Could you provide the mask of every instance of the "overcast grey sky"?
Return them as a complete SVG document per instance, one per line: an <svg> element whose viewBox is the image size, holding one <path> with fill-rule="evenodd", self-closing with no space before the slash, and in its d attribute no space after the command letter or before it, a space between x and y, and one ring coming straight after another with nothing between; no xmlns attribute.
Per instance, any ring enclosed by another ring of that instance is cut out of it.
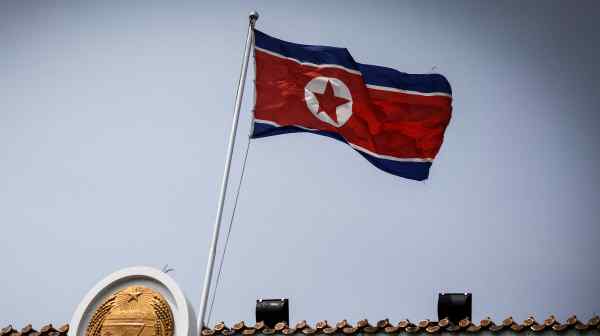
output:
<svg viewBox="0 0 600 336"><path fill-rule="evenodd" d="M172 275L197 309L208 252L249 11L256 8L261 15L257 28L287 41L347 47L357 61L386 66L413 73L429 72L433 66L450 80L454 94L454 115L428 182L407 181L378 170L345 144L310 134L292 134L253 141L212 322L253 321L254 300L259 297L291 297L291 320L424 319L435 319L435 301L438 290L474 292L474 318L526 318L531 312L542 319L552 312L562 319L573 313L584 319L600 311L600 190L600 116L600 46L597 20L600 10L598 1L474 1L404 2L246 1L221 3L197 1L1 1L0 12L0 326L67 322L87 291L109 273L131 265L173 266ZM231 182L237 183L242 151L246 143L253 90L248 82Z"/></svg>

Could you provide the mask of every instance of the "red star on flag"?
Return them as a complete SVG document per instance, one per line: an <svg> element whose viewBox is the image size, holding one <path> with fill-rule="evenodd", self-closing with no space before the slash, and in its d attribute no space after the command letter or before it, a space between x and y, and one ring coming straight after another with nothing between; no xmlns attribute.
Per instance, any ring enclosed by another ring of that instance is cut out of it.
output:
<svg viewBox="0 0 600 336"><path fill-rule="evenodd" d="M336 123L338 123L337 114L336 110L338 106L349 102L349 99L341 98L335 95L333 88L330 81L328 79L325 90L322 94L315 92L314 93L318 100L320 110L325 113Z"/></svg>

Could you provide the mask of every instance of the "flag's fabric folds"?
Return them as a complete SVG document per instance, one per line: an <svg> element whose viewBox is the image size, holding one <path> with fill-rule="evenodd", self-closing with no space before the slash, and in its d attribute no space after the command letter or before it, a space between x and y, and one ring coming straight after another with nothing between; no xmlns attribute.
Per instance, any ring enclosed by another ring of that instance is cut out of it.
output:
<svg viewBox="0 0 600 336"><path fill-rule="evenodd" d="M444 133L451 116L451 88L446 78L438 74L409 74L385 67L356 63L346 48L304 45L282 41L255 30L256 88L256 100L252 138L257 138L293 132L309 132L327 136L347 143L375 166L389 173L414 180L423 180L428 177L431 164L442 144Z"/></svg>

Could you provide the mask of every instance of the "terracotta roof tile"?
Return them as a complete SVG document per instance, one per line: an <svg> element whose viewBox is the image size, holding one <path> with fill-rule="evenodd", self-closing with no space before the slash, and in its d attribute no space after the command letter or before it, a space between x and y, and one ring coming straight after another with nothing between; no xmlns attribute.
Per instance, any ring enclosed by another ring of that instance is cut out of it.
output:
<svg viewBox="0 0 600 336"><path fill-rule="evenodd" d="M385 319L377 322L376 327L380 329L383 329L391 325L389 322L389 319Z"/></svg>
<svg viewBox="0 0 600 336"><path fill-rule="evenodd" d="M247 328L242 331L243 336L244 335L251 335L255 334L256 330L257 329L251 328Z"/></svg>
<svg viewBox="0 0 600 336"><path fill-rule="evenodd" d="M426 328L426 332L430 333L435 333L439 332L441 328L440 327L439 325L431 325Z"/></svg>
<svg viewBox="0 0 600 336"><path fill-rule="evenodd" d="M404 320L403 320L398 323L398 327L402 330L403 330L410 325L410 321L406 319Z"/></svg>
<svg viewBox="0 0 600 336"><path fill-rule="evenodd" d="M342 327L342 332L347 335L350 335L356 333L358 330L358 328L350 326L347 327L343 328Z"/></svg>
<svg viewBox="0 0 600 336"><path fill-rule="evenodd" d="M298 322L295 327L297 330L301 330L307 327L307 323L306 320L301 320L303 321Z"/></svg>
<svg viewBox="0 0 600 336"><path fill-rule="evenodd" d="M513 323L510 327L512 331L517 332L523 331L525 328L525 326L517 323Z"/></svg>
<svg viewBox="0 0 600 336"><path fill-rule="evenodd" d="M574 315L570 316L566 321L566 325L567 324L571 326L576 325L578 321L576 316Z"/></svg>
<svg viewBox="0 0 600 336"><path fill-rule="evenodd" d="M315 329L320 330L324 330L322 329L328 328L330 327L327 322L326 320L320 320L322 321L318 321L315 325Z"/></svg>
<svg viewBox="0 0 600 336"><path fill-rule="evenodd" d="M232 329L235 331L240 331L244 329L245 327L245 323L242 321L239 322L233 325Z"/></svg>
<svg viewBox="0 0 600 336"><path fill-rule="evenodd" d="M281 331L287 328L289 328L287 324L284 322L281 322L277 323L274 327L275 330L277 331Z"/></svg>
<svg viewBox="0 0 600 336"><path fill-rule="evenodd" d="M323 328L323 333L328 334L333 334L337 332L338 328L334 327Z"/></svg>
<svg viewBox="0 0 600 336"><path fill-rule="evenodd" d="M534 317L530 315L528 318L523 321L523 323L522 323L524 327L529 327L536 323L535 319Z"/></svg>
<svg viewBox="0 0 600 336"><path fill-rule="evenodd" d="M510 327L514 322L512 317L513 316L509 317L503 320L502 323L505 327Z"/></svg>
<svg viewBox="0 0 600 336"><path fill-rule="evenodd" d="M417 323L417 326L421 328L427 328L429 326L430 322L430 320L426 319L427 320L422 320Z"/></svg>
<svg viewBox="0 0 600 336"><path fill-rule="evenodd" d="M530 327L531 330L537 332L542 331L547 327L543 324L539 324L535 323L536 324L532 324Z"/></svg>
<svg viewBox="0 0 600 336"><path fill-rule="evenodd" d="M302 329L302 333L306 335L311 335L316 333L317 331L318 330L308 327L306 327Z"/></svg>
<svg viewBox="0 0 600 336"><path fill-rule="evenodd" d="M266 327L265 323L261 321L255 324L254 329L259 330L261 330ZM304 321L305 323L307 322L305 321Z"/></svg>
<svg viewBox="0 0 600 336"><path fill-rule="evenodd" d="M392 334L397 333L400 329L400 327L396 326L388 326L384 328L384 332L389 333L387 334Z"/></svg>
<svg viewBox="0 0 600 336"><path fill-rule="evenodd" d="M443 328L447 327L450 323L449 319L445 318L439 321L438 322L438 327L439 325L442 329Z"/></svg>
<svg viewBox="0 0 600 336"><path fill-rule="evenodd" d="M412 324L405 328L405 331L408 333L415 333L419 332L421 328L419 326Z"/></svg>
<svg viewBox="0 0 600 336"><path fill-rule="evenodd" d="M345 320L340 321L337 323L336 324L336 328L341 329L342 329L349 326L348 321L344 319Z"/></svg>
<svg viewBox="0 0 600 336"><path fill-rule="evenodd" d="M480 322L480 326L483 328L488 328L494 325L494 324L490 317L486 317L486 318L481 320Z"/></svg>

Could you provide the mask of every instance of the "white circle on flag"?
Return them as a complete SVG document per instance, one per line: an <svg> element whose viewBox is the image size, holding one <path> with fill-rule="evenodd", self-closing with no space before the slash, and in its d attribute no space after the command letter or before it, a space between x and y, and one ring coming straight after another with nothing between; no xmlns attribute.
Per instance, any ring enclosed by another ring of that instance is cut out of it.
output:
<svg viewBox="0 0 600 336"><path fill-rule="evenodd" d="M308 108L315 117L324 122L338 128L344 125L349 120L352 115L352 97L349 89L346 84L339 79L331 77L318 76L314 78L307 83L305 87L305 101ZM324 95L328 85L331 85L335 97L344 99L346 102L337 106L335 110L337 121L328 115L321 107L317 95Z"/></svg>

